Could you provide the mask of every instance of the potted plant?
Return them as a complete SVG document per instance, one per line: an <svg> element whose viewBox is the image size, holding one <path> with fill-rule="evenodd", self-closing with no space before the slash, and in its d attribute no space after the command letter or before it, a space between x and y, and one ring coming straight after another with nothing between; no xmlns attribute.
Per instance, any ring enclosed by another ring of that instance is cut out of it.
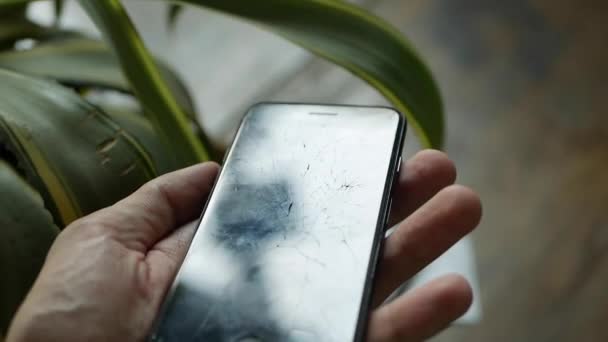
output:
<svg viewBox="0 0 608 342"><path fill-rule="evenodd" d="M103 34L105 41L100 41L76 32L53 26L44 27L29 20L25 13L30 0L0 0L0 245L0 271L4 275L0 291L0 336L5 333L13 313L29 289L55 236L70 222L97 209L110 205L133 191L147 181L163 173L206 160L219 159L221 152L214 150L198 122L188 91L167 65L153 57L146 48L119 0L79 0L81 4ZM439 93L428 69L399 32L381 19L352 4L331 0L180 0L171 3L205 7L241 18L263 29L271 31L348 70L380 91L408 120L425 146L441 147L443 135L443 114ZM132 96L139 105L136 109L111 102L93 95L109 90ZM172 4L169 11L171 20L175 20L181 7ZM56 1L56 8L60 11L63 1Z"/></svg>

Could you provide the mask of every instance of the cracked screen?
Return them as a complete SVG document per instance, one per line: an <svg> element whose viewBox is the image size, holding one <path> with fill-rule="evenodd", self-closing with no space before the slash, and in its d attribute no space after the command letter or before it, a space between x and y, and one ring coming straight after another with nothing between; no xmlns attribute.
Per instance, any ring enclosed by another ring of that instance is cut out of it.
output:
<svg viewBox="0 0 608 342"><path fill-rule="evenodd" d="M154 338L158 341L328 341L345 342L354 338L379 219L393 152L399 129L399 115L390 109L378 108L297 105L258 105L252 109L243 121L186 258L177 277Z"/></svg>

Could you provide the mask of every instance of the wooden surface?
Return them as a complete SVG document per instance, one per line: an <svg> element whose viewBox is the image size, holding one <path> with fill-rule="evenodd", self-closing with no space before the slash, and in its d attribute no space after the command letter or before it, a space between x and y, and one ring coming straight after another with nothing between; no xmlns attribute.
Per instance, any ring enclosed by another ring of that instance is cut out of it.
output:
<svg viewBox="0 0 608 342"><path fill-rule="evenodd" d="M372 0L363 3L392 23L408 36L428 61L438 80L446 102L448 127L447 150L459 167L459 181L478 190L483 200L485 216L474 238L480 277L484 315L483 322L474 326L454 326L433 340L442 341L608 341L608 144L608 115L605 104L608 92L608 2L588 0L477 0ZM164 32L162 12L157 5L139 1L128 4L149 45L176 65L193 90L204 122L218 142L226 141L240 115L251 102L273 99L368 104L385 103L374 91L350 75L269 34L242 23L208 12L190 11L182 18L173 37ZM419 148L411 134L405 154L410 155Z"/></svg>

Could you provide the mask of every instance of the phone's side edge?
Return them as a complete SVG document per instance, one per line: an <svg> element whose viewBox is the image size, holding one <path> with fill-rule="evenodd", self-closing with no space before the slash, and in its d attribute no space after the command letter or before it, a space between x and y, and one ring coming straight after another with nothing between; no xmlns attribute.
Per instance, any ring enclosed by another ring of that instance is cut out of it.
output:
<svg viewBox="0 0 608 342"><path fill-rule="evenodd" d="M398 125L396 132L395 141L387 174L381 205L379 212L374 239L367 270L364 289L362 297L354 340L356 342L364 342L367 335L367 324L370 313L370 309L374 285L374 281L376 274L380 257L383 252L387 221L389 216L390 204L392 196L392 189L398 175L399 165L404 144L405 137L407 129L407 125L403 115L394 109L386 108L396 112L399 118Z"/></svg>

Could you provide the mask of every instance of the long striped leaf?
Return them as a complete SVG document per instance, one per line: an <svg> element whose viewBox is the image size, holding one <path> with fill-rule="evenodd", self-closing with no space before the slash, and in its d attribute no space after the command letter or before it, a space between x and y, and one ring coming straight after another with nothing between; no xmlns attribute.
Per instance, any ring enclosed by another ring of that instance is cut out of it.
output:
<svg viewBox="0 0 608 342"><path fill-rule="evenodd" d="M171 3L168 8L167 11L167 23L170 29L174 29L175 26L177 22L178 17L179 17L183 10L183 6Z"/></svg>
<svg viewBox="0 0 608 342"><path fill-rule="evenodd" d="M9 164L0 159L0 188L2 192L0 199L0 272L2 279L0 283L0 335L5 335L9 323L14 313L32 285L45 259L48 250L59 230L53 223L52 217L44 207L43 201L39 194L28 185L15 171Z"/></svg>
<svg viewBox="0 0 608 342"><path fill-rule="evenodd" d="M27 5L30 1L20 0L0 0L0 18L5 19L25 19L27 11Z"/></svg>
<svg viewBox="0 0 608 342"><path fill-rule="evenodd" d="M65 7L65 0L54 0L54 7L55 21L55 25L58 26Z"/></svg>
<svg viewBox="0 0 608 342"><path fill-rule="evenodd" d="M156 64L140 38L119 0L80 0L80 2L101 31L108 42L114 49L122 65L125 74L155 129L166 143L170 145L178 163L183 166L210 158L207 149L191 128L187 117L178 104L170 90L164 82Z"/></svg>
<svg viewBox="0 0 608 342"><path fill-rule="evenodd" d="M438 89L428 69L402 35L388 23L356 6L343 1L329 0L261 0L253 2L249 0L175 0L174 2L210 8L251 21L261 27L276 33L324 58L345 68L377 89L401 111L407 116L410 124L418 133L424 146L441 147L443 143L444 129L443 107ZM125 15L117 0L102 1L88 0L80 0L88 5L90 15L95 18L106 18L97 22L104 30L113 32L114 45L122 56L121 61L144 66L148 64L145 59L133 57L140 55L143 45L138 41L136 49L128 48L128 40L134 37L134 30L123 23ZM8 0L17 3L27 0ZM117 45L118 40L123 42Z"/></svg>
<svg viewBox="0 0 608 342"><path fill-rule="evenodd" d="M443 142L444 128L442 103L438 89L428 69L403 36L397 30L380 18L344 1L328 0L260 0L253 2L249 0L177 0L176 2L210 8L245 19L277 34L348 70L380 91L395 107L406 115L411 126L415 128L424 145L441 148Z"/></svg>
<svg viewBox="0 0 608 342"><path fill-rule="evenodd" d="M138 142L142 144L149 153L159 174L163 174L174 170L174 165L172 161L171 154L166 145L164 145L151 124L141 113L135 112L131 109L108 103L106 104L98 104L120 127L130 133Z"/></svg>
<svg viewBox="0 0 608 342"><path fill-rule="evenodd" d="M156 176L157 172L149 155L138 141L97 108L90 105L73 92L56 84L7 71L0 70L0 142L16 156L20 167L24 169L30 183L42 194L46 205L53 214L58 225L65 225L81 216L111 204L129 194L142 184Z"/></svg>
<svg viewBox="0 0 608 342"><path fill-rule="evenodd" d="M10 51L0 52L0 68L8 69L35 76L50 78L71 86L97 87L110 88L125 92L131 92L131 86L123 74L119 63L114 54L110 51L105 43L93 39L82 37L72 38L43 42L31 49L20 51ZM162 76L174 96L180 107L192 120L196 120L194 105L183 82L164 63L157 61Z"/></svg>
<svg viewBox="0 0 608 342"><path fill-rule="evenodd" d="M46 34L45 29L42 27L26 20L11 18L0 18L1 21L0 26L0 49L4 49L13 48L13 45L16 40L26 37L38 37Z"/></svg>

